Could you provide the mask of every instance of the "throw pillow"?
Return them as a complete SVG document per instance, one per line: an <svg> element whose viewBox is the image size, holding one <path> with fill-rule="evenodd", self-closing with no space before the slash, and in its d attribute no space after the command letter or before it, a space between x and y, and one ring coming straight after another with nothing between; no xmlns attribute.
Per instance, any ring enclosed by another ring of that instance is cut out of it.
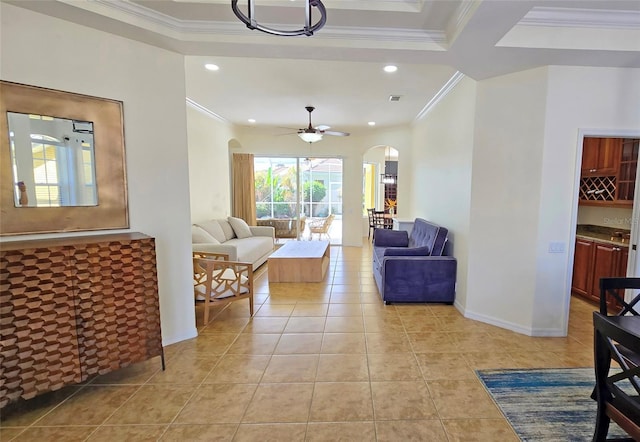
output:
<svg viewBox="0 0 640 442"><path fill-rule="evenodd" d="M224 233L225 237L226 242L227 241L236 237L235 233L231 225L227 219L218 219L219 224Z"/></svg>
<svg viewBox="0 0 640 442"><path fill-rule="evenodd" d="M240 218L228 217L228 220L234 230L235 234L238 238L245 238L253 236L251 231L246 221Z"/></svg>
<svg viewBox="0 0 640 442"><path fill-rule="evenodd" d="M430 251L428 246L423 246L421 247L416 247L410 248L400 247L396 248L392 247L385 249L384 256L430 256Z"/></svg>
<svg viewBox="0 0 640 442"><path fill-rule="evenodd" d="M409 246L409 239L407 231L399 231L384 229L376 229L374 236L374 246L391 247L405 247Z"/></svg>
<svg viewBox="0 0 640 442"><path fill-rule="evenodd" d="M192 230L192 244L209 243L216 244L220 243L210 234L205 230L198 226L192 225L191 232Z"/></svg>
<svg viewBox="0 0 640 442"><path fill-rule="evenodd" d="M222 243L226 241L225 233L222 229L218 220L207 220L196 225L203 229L212 236L220 243Z"/></svg>

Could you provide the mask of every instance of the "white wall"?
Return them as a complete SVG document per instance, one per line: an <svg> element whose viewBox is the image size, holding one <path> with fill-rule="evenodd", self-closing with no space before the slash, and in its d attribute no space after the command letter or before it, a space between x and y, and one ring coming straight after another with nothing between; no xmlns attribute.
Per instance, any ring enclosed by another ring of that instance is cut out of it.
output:
<svg viewBox="0 0 640 442"><path fill-rule="evenodd" d="M156 238L161 320L164 345L196 336L191 273L191 260L189 190L186 136L185 85L183 56L16 7L0 2L1 28L0 77L4 80L123 101L130 226L130 230L144 233ZM61 234L4 237L2 241L49 236L65 236Z"/></svg>
<svg viewBox="0 0 640 442"><path fill-rule="evenodd" d="M424 119L416 123L413 128L413 143L411 153L412 179L408 186L414 190L414 197L409 206L413 215L409 218L421 217L447 227L453 248L452 253L457 259L457 277L456 304L461 310L465 308L467 300L467 281L469 242L473 141L476 89L476 82L468 78L463 78L456 87L431 110Z"/></svg>
<svg viewBox="0 0 640 442"><path fill-rule="evenodd" d="M229 153L229 142L234 136L232 127L188 105L187 111L188 146L189 154L189 179L190 185L191 219L192 223L197 223L208 219L219 218L225 218L231 214L231 202Z"/></svg>
<svg viewBox="0 0 640 442"><path fill-rule="evenodd" d="M474 141L469 254L469 267L466 315L529 334L532 326L531 312L534 296L535 273L538 230L538 214L546 96L546 69L542 68L481 81L478 86Z"/></svg>
<svg viewBox="0 0 640 442"><path fill-rule="evenodd" d="M577 220L577 224L586 224L621 229L630 230L632 225L632 214L633 210L629 208L607 207L589 206L579 206L578 209Z"/></svg>

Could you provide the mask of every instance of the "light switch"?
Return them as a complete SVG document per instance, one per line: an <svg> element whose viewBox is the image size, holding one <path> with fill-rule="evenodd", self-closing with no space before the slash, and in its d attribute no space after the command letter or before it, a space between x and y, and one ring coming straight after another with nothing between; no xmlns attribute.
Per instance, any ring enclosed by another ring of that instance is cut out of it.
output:
<svg viewBox="0 0 640 442"><path fill-rule="evenodd" d="M551 242L549 243L549 247L548 249L549 253L564 253L566 249L566 246L564 242Z"/></svg>

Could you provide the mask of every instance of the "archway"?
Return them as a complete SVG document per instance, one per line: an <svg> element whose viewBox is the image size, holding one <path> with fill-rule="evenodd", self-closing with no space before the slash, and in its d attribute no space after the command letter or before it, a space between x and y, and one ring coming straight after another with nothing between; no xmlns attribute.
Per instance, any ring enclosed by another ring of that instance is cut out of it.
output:
<svg viewBox="0 0 640 442"><path fill-rule="evenodd" d="M393 210L397 213L398 179L398 171L399 151L391 146L385 145L376 145L368 149L363 155L363 200L362 213L364 225L363 233L368 231L368 222L367 209L372 208L387 211L393 206Z"/></svg>

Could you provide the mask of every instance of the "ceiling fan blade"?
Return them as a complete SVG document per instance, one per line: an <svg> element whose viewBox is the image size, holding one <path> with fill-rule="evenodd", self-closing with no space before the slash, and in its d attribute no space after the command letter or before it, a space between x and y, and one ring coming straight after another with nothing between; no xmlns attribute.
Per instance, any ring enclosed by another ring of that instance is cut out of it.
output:
<svg viewBox="0 0 640 442"><path fill-rule="evenodd" d="M279 136L290 135L296 134L299 132L287 132L289 133L275 134L275 136Z"/></svg>
<svg viewBox="0 0 640 442"><path fill-rule="evenodd" d="M350 133L335 131L321 131L321 133L326 135L341 136L349 136L350 134Z"/></svg>
<svg viewBox="0 0 640 442"><path fill-rule="evenodd" d="M321 131L325 131L331 128L330 126L324 125L319 125L314 128Z"/></svg>

